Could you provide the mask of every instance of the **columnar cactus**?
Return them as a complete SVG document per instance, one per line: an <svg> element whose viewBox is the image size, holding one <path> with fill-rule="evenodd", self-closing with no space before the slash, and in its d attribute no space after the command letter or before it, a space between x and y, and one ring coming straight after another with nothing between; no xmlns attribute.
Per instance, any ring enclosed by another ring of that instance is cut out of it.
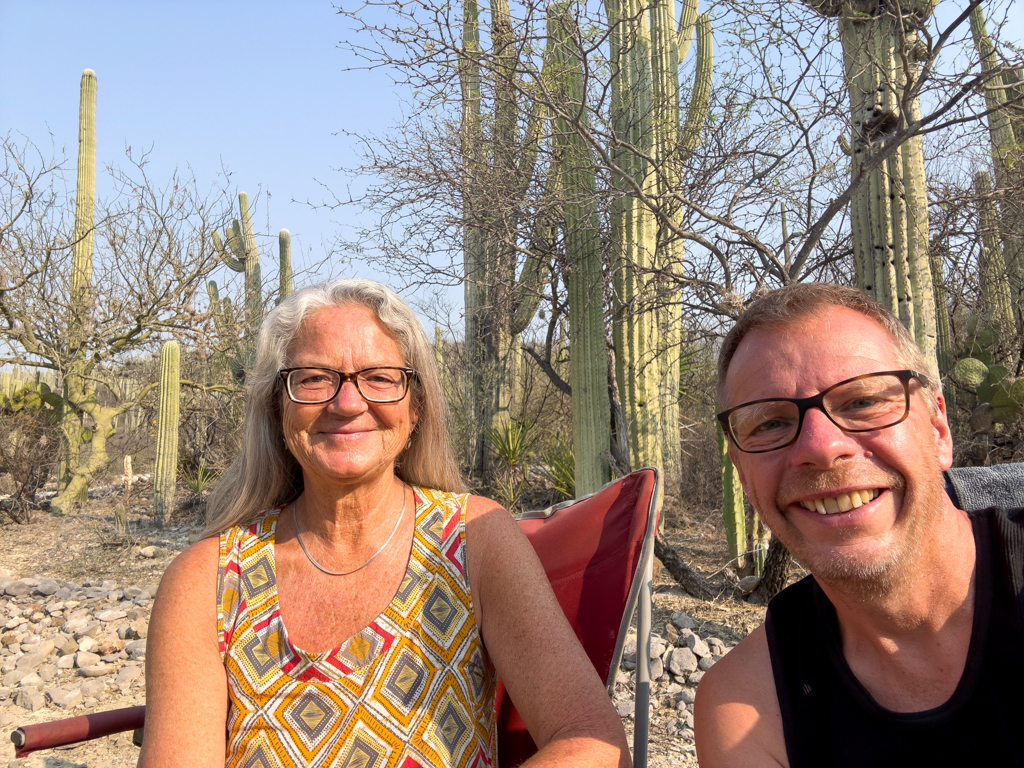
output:
<svg viewBox="0 0 1024 768"><path fill-rule="evenodd" d="M916 136L903 143L881 167L874 169L855 195L850 206L857 285L899 316L924 352L931 373L937 376L935 297L928 245L928 219L922 139ZM916 81L925 52L917 30L932 11L933 3L927 0L899 4L883 0L868 0L853 6L831 0L806 0L807 4L824 15L839 16L839 35L842 42L851 112L852 139L849 143L852 176L861 176L863 166L884 146L899 126L920 118L918 99L903 99L907 86Z"/></svg>
<svg viewBox="0 0 1024 768"><path fill-rule="evenodd" d="M154 519L161 528L173 512L177 475L180 376L179 371L179 348L176 341L164 342L161 352L161 370L159 388L159 407L156 434L156 455L154 473Z"/></svg>
<svg viewBox="0 0 1024 768"><path fill-rule="evenodd" d="M227 227L223 240L218 232L213 232L213 242L219 256L229 269L245 273L245 295L242 339L240 344L236 339L234 306L227 297L220 298L216 282L209 281L210 308L218 334L234 378L240 383L244 381L246 370L253 361L255 338L263 319L264 297L262 291L260 261L250 214L248 196L244 191L238 195L241 220L236 219ZM279 231L279 286L275 304L280 304L292 291L292 273L290 232L286 228Z"/></svg>
<svg viewBox="0 0 1024 768"><path fill-rule="evenodd" d="M740 559L746 545L746 519L743 496L743 492L738 473L728 454L728 445L720 423L717 432L723 493L722 512L730 558ZM742 558L737 564L743 566Z"/></svg>
<svg viewBox="0 0 1024 768"><path fill-rule="evenodd" d="M978 171L975 175L975 191L978 201L980 238L979 271L982 312L990 318L1001 339L1010 338L1015 327L1010 291L999 233L998 215L992 193L991 179L987 171Z"/></svg>
<svg viewBox="0 0 1024 768"><path fill-rule="evenodd" d="M606 456L611 442L601 251L594 166L582 135L562 116L555 119L554 152L560 167L560 189L566 200L563 204L568 275L573 433L573 450L575 458L575 492L587 495L597 490L611 478ZM588 126L584 100L584 79L577 23L567 2L552 4L549 10L549 39L554 41L550 63L555 94L566 114Z"/></svg>
<svg viewBox="0 0 1024 768"><path fill-rule="evenodd" d="M708 13L697 15L697 0L685 0L678 27L675 23L675 0L660 0L649 9L651 32L651 62L654 114L654 150L659 198L663 201L664 218L659 219L655 261L664 279L659 281L657 322L659 329L660 416L661 420L663 473L666 488L676 494L681 480L682 453L679 438L679 383L683 333L682 304L677 298L679 281L672 278L683 274L684 243L671 229L683 227L683 208L672 194L678 187L682 177L684 160L697 148L708 112L713 64L712 31ZM697 35L697 63L684 124L682 118L680 99L679 65L690 49L696 29Z"/></svg>
<svg viewBox="0 0 1024 768"><path fill-rule="evenodd" d="M80 88L79 131L75 213L68 323L68 358L63 387L63 422L60 466L58 472L60 490L66 489L79 466L79 451L82 440L83 427L81 413L76 410L73 403L80 400L85 383L83 376L84 352L84 329L90 302L94 235L96 164L96 113L97 79L93 70L85 69L82 75ZM59 513L64 511L63 504L59 501L52 508Z"/></svg>
<svg viewBox="0 0 1024 768"><path fill-rule="evenodd" d="M466 325L466 349L471 385L471 405L478 428L473 463L475 471L484 474L488 467L487 441L483 437L484 429L499 429L517 407L521 362L520 332L530 323L538 305L547 263L541 256L529 257L518 279L516 275L518 252L504 227L503 214L494 212L495 196L512 210L523 201L534 175L544 117L540 101L535 99L520 137L520 90L516 80L515 46L512 39L512 23L507 0L498 0L490 6L491 29L493 114L488 115L488 140L484 140L485 126L481 106L481 88L479 8L475 0L463 0L463 40L459 68L462 93L461 150L463 161L463 242Z"/></svg>
<svg viewBox="0 0 1024 768"><path fill-rule="evenodd" d="M656 194L656 179L648 161L653 149L652 112L651 43L649 19L641 0L605 0L606 12L611 30L609 40L613 74L611 106L612 128L617 139L613 151L613 162L617 170L611 180L619 195L612 201L613 293L613 338L616 356L616 374L627 424L630 466L639 468L646 465L662 467L660 400L661 379L657 355L658 347L656 313L648 309L654 290L650 275L655 266L657 223L652 213L633 193L635 184L652 196Z"/></svg>
<svg viewBox="0 0 1024 768"><path fill-rule="evenodd" d="M279 233L279 288L276 303L279 305L293 290L292 281L291 249L290 234L289 229L281 229Z"/></svg>
<svg viewBox="0 0 1024 768"><path fill-rule="evenodd" d="M975 46L979 54L982 72L989 77L984 88L986 105L990 111L987 116L996 186L1000 191L1018 188L1023 176L1019 156L1024 138L1015 132L1013 113L1007 108L1008 96L1007 89L1003 88L1004 77L998 73L999 61L993 44L987 33L983 7L979 4L971 10L970 23ZM1024 327L1024 316L1020 303L1024 293L1024 234L1021 230L1019 206L1015 206L1006 196L1001 200L1000 235L1018 327ZM1019 87L1017 81L1011 79L1010 97L1015 96ZM1016 72L1010 72L1008 78L1014 78ZM1018 115L1018 132L1021 119Z"/></svg>
<svg viewBox="0 0 1024 768"><path fill-rule="evenodd" d="M238 196L241 222L236 218L226 230L223 242L218 232L214 231L213 236L214 245L221 259L228 268L236 272L245 272L245 305L244 328L245 363L248 367L253 349L253 341L262 321L263 311L263 301L260 264L249 208L248 195L241 191Z"/></svg>

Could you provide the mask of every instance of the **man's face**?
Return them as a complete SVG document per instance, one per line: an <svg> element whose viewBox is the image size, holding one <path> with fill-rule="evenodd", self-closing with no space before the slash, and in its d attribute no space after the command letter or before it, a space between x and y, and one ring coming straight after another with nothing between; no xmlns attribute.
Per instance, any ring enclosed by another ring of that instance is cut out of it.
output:
<svg viewBox="0 0 1024 768"><path fill-rule="evenodd" d="M905 421L887 429L861 433L844 433L817 408L806 411L801 433L793 445L763 454L743 453L730 444L730 454L752 503L764 521L799 561L825 582L846 583L873 591L886 591L898 582L916 551L929 523L946 503L940 472L952 464L952 447L941 395L937 414L930 409L916 380L911 381L910 413ZM892 341L884 329L865 315L843 307L828 307L786 326L755 329L744 338L730 364L726 379L727 407L771 397L799 398L814 395L840 381L863 374L907 367L898 361ZM827 515L804 507L818 500L828 512L859 498L863 503L847 511Z"/></svg>

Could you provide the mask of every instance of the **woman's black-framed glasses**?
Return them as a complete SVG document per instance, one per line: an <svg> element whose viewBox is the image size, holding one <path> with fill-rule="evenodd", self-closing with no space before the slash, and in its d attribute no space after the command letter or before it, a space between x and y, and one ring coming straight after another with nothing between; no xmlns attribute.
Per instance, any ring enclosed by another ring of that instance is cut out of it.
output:
<svg viewBox="0 0 1024 768"><path fill-rule="evenodd" d="M852 433L873 431L895 426L906 419L910 411L910 379L916 379L924 388L929 386L929 378L913 370L898 370L865 374L842 381L809 398L780 398L752 401L724 411L717 416L726 434L740 451L748 453L761 453L784 448L797 441L807 409L818 408L842 431Z"/></svg>
<svg viewBox="0 0 1024 768"><path fill-rule="evenodd" d="M282 369L279 373L285 384L285 390L290 400L299 404L321 404L334 400L345 381L353 382L358 392L366 401L374 403L391 403L401 401L408 393L410 384L416 373L413 368L384 366L364 369L350 373L346 373L327 368L305 367Z"/></svg>

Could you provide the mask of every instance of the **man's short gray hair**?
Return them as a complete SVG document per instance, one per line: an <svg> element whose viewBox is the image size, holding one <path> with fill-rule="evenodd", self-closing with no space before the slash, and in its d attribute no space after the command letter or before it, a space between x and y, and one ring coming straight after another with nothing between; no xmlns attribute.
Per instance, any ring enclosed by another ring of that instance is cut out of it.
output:
<svg viewBox="0 0 1024 768"><path fill-rule="evenodd" d="M796 283L773 291L754 301L744 312L725 338L719 353L717 372L717 396L720 409L734 405L726 401L726 377L731 361L743 339L753 330L788 325L831 307L843 307L865 315L880 325L891 338L899 364L929 376L930 387L924 390L930 407L935 406L937 381L933 380L931 369L911 334L893 313L858 289L825 283Z"/></svg>

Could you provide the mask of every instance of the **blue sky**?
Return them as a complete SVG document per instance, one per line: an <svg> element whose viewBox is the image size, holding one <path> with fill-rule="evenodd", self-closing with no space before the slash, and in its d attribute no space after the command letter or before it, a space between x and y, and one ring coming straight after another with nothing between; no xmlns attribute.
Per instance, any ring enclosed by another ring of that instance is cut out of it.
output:
<svg viewBox="0 0 1024 768"><path fill-rule="evenodd" d="M169 177L174 168L190 167L204 189L215 182L222 167L230 171L232 189L261 195L253 215L256 229L274 236L282 226L292 231L295 265L320 261L340 227L353 223L354 211L314 211L303 201L324 199L318 180L341 192L347 177L333 169L355 164L354 144L338 131L381 132L399 113L399 99L385 73L344 72L354 62L338 45L347 28L329 1L247 2L176 0L165 2L0 0L0 134L19 131L48 153L51 139L68 160L70 184L74 182L80 76L85 67L95 70L98 80L97 131L99 165L126 165L125 149L152 148L150 174L158 182ZM104 177L99 173L98 194L104 195Z"/></svg>
<svg viewBox="0 0 1024 768"><path fill-rule="evenodd" d="M328 0L246 0L174 0L167 2L112 0L0 0L0 133L21 132L47 152L51 141L67 156L71 184L76 153L79 81L83 68L95 69L98 79L98 159L101 166L125 164L125 148L152 148L150 172L156 181L168 178L175 167L190 167L204 188L215 182L222 167L230 171L231 188L259 196L253 215L256 227L270 239L284 226L293 233L293 257L297 268L321 261L338 233L358 223L356 210L314 211L304 201L324 199L323 183L342 195L349 178L335 169L357 164L356 144L338 131L381 133L401 115L401 95L385 72L345 71L356 63L338 44L347 34L347 26ZM1024 42L1024 1L1011 8L1009 39ZM333 263L331 273L388 278L359 265ZM100 196L104 195L104 176L98 179ZM449 298L459 304L457 288Z"/></svg>

